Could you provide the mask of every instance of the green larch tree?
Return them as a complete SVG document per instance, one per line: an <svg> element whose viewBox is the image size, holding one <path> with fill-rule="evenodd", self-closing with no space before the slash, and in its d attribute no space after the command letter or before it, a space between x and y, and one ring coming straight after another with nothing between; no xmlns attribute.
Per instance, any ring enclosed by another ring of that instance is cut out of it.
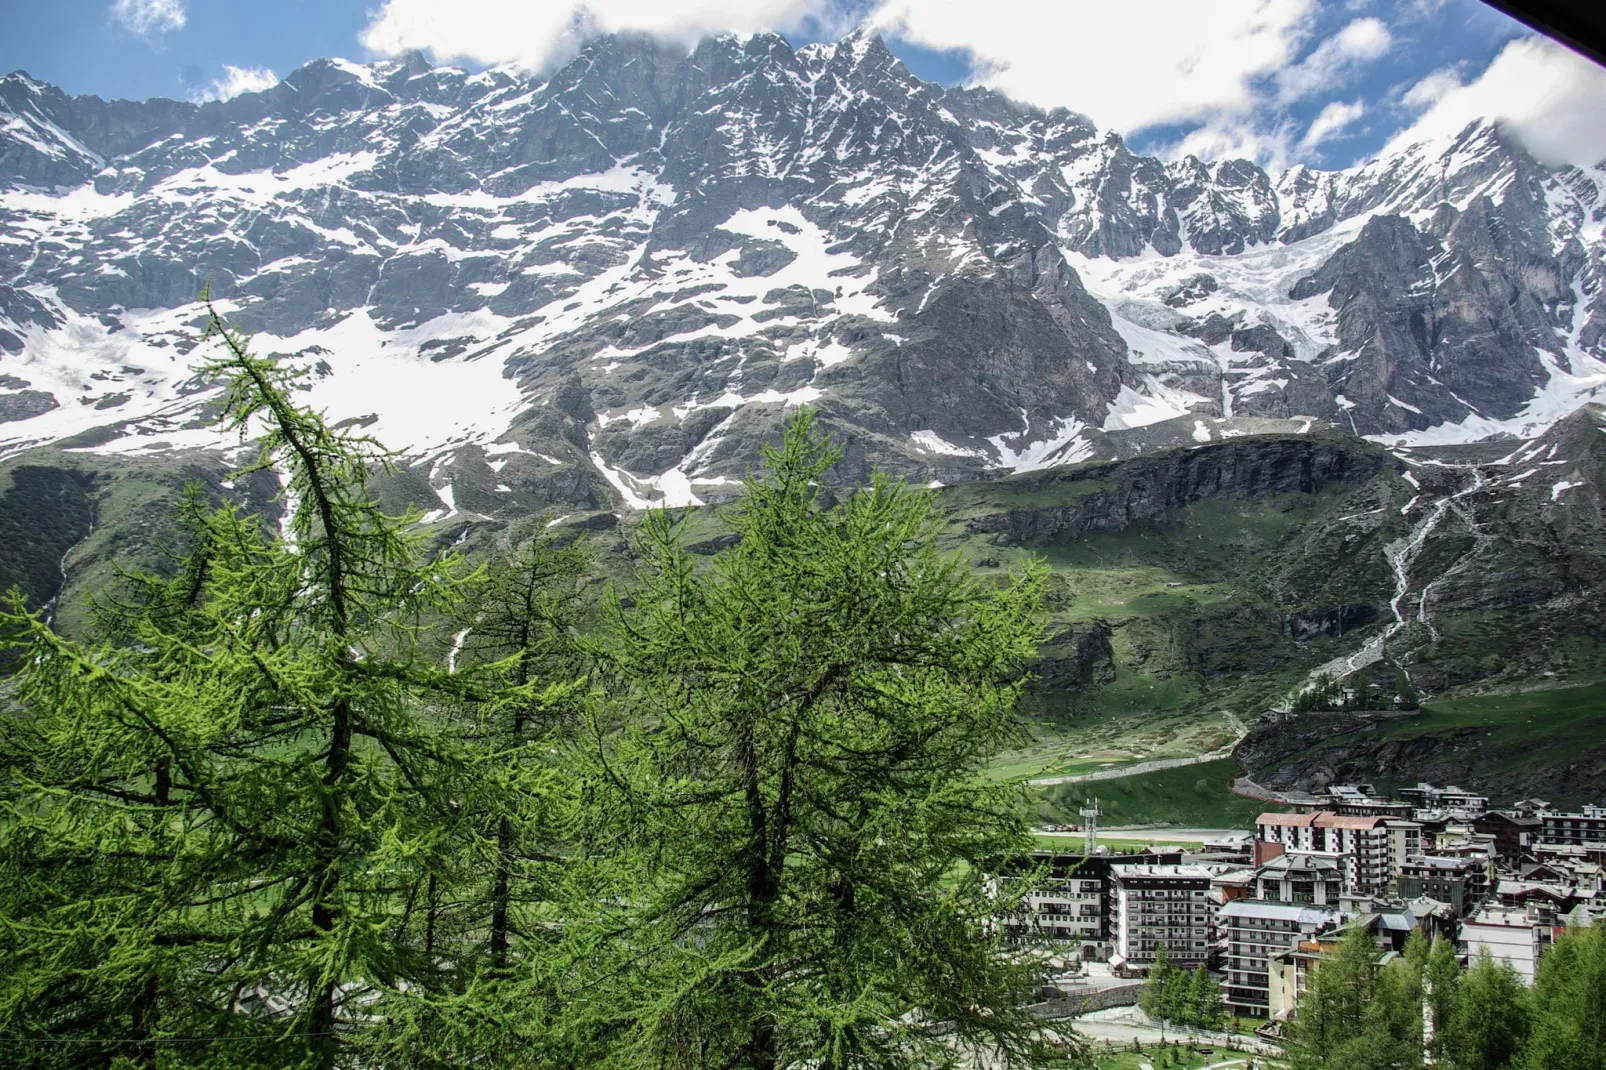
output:
<svg viewBox="0 0 1606 1070"><path fill-rule="evenodd" d="M1419 955L1407 955L1396 958L1381 969L1367 991L1362 1030L1358 1037L1343 1046L1330 1066L1347 1066L1359 1070L1418 1070L1424 1063L1422 961Z"/></svg>
<svg viewBox="0 0 1606 1070"><path fill-rule="evenodd" d="M33 1048L40 1066L124 1059L138 1065L335 1067L380 1034L393 1051L402 1015L376 1031L394 999L450 998L479 969L449 915L499 855L477 814L502 806L505 785L484 775L484 756L461 744L463 724L500 721L505 705L540 705L533 684L519 685L500 662L469 675L451 674L417 656L420 621L454 613L466 571L455 556L422 554L405 518L385 515L368 490L369 473L387 460L375 443L331 429L317 414L293 402L298 378L273 360L259 358L212 312L209 333L219 353L199 374L223 384L223 421L261 447L253 469L275 471L284 484L282 532L191 494L181 516L186 547L172 576L130 575L123 595L103 605L96 637L70 642L16 604L3 622L10 644L24 656L9 693L14 713L0 721L0 1033L58 1042Z"/></svg>
<svg viewBox="0 0 1606 1070"><path fill-rule="evenodd" d="M492 727L486 740L503 769L489 769L489 775L507 774L503 796L508 803L491 823L499 855L490 880L486 932L492 969L506 971L516 942L551 935L551 910L557 905L551 882L561 879L562 849L552 838L563 819L549 807L563 796L543 780L520 782L515 766L554 767L547 757L573 725L579 703L551 693L528 691L539 680L563 681L582 676L584 657L578 637L586 615L580 591L590 566L590 557L578 543L562 544L545 533L493 559L466 599L450 656L451 667L501 663L509 681L529 695L526 703L501 703L503 724Z"/></svg>
<svg viewBox="0 0 1606 1070"><path fill-rule="evenodd" d="M1588 927L1570 927L1545 953L1540 961L1532 995L1534 1017L1526 1046L1515 1064L1525 1070L1599 1070L1606 1065L1606 925L1598 920Z"/></svg>
<svg viewBox="0 0 1606 1070"><path fill-rule="evenodd" d="M950 1066L983 1050L994 1065L1031 1066L1053 1057L1039 1025L1022 1010L1042 967L1035 954L1010 946L997 920L1010 915L1019 893L999 891L988 875L1031 847L1019 788L985 778L985 764L1016 732L1013 712L1041 626L1042 569L1031 565L1000 585L977 581L963 562L939 554L933 496L882 477L833 501L819 485L839 457L803 409L725 517L740 541L699 565L681 548L669 513L649 513L639 535L645 578L610 618L598 655L608 695L595 709L585 790L591 822L581 847L593 861L596 911L570 928L590 976L574 993L604 1044L601 1065L638 1067L845 1068Z"/></svg>
<svg viewBox="0 0 1606 1070"><path fill-rule="evenodd" d="M1221 1028L1224 1018L1221 988L1210 975L1207 969L1201 965L1188 974L1187 1003L1189 1010L1188 1024L1204 1029L1213 1030Z"/></svg>
<svg viewBox="0 0 1606 1070"><path fill-rule="evenodd" d="M1292 1065L1298 1070L1334 1070L1346 1064L1334 1060L1342 1058L1344 1047L1361 1036L1368 999L1374 980L1377 951L1375 940L1365 925L1352 923L1347 928L1337 950L1317 963L1289 1030L1289 1051Z"/></svg>
<svg viewBox="0 0 1606 1070"><path fill-rule="evenodd" d="M1460 979L1451 1016L1447 1048L1456 1070L1500 1070L1509 1067L1523 1045L1529 1028L1529 995L1515 971L1509 964L1495 962L1483 947Z"/></svg>
<svg viewBox="0 0 1606 1070"><path fill-rule="evenodd" d="M1173 977L1179 970L1171 964L1168 950L1163 941L1156 945L1154 959L1149 968L1139 999L1140 1009L1156 1022L1165 1022L1173 1020L1175 1015L1173 1000L1175 989Z"/></svg>
<svg viewBox="0 0 1606 1070"><path fill-rule="evenodd" d="M1457 999L1461 972L1456 945L1442 933L1433 939L1424 969L1424 983L1428 1020L1433 1032L1427 1046L1427 1056L1437 1065L1449 1058L1449 1045L1453 1032L1453 1014Z"/></svg>

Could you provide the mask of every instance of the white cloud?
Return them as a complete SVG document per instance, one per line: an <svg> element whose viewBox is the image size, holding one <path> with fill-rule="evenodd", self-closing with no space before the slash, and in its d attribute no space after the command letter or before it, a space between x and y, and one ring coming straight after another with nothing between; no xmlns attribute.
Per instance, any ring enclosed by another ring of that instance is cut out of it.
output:
<svg viewBox="0 0 1606 1070"><path fill-rule="evenodd" d="M1422 78L1403 94L1401 101L1409 108L1420 110L1436 103L1451 91L1460 88L1462 84L1459 72L1453 65L1437 69Z"/></svg>
<svg viewBox="0 0 1606 1070"><path fill-rule="evenodd" d="M111 18L132 33L147 37L156 37L166 32L182 29L187 20L185 0L115 0L110 9Z"/></svg>
<svg viewBox="0 0 1606 1070"><path fill-rule="evenodd" d="M1100 0L1064 0L1050 5L1037 0L990 0L982 11L972 0L882 0L870 18L877 26L912 43L942 50L967 50L976 60L978 82L1017 99L1045 107L1065 106L1126 132L1157 124L1206 120L1223 112L1246 113L1254 105L1255 82L1291 64L1316 12L1316 0L1151 0L1139 3L1111 3Z"/></svg>
<svg viewBox="0 0 1606 1070"><path fill-rule="evenodd" d="M273 87L280 81L276 73L267 67L245 68L224 64L224 77L215 80L205 89L191 92L190 99L197 102L228 100L246 93L260 92Z"/></svg>
<svg viewBox="0 0 1606 1070"><path fill-rule="evenodd" d="M1374 16L1352 20L1339 31L1321 42L1303 61L1280 72L1277 77L1279 98L1286 103L1330 91L1346 83L1361 65L1375 61L1387 54L1393 43L1393 38L1387 26Z"/></svg>
<svg viewBox="0 0 1606 1070"><path fill-rule="evenodd" d="M1160 146L1151 151L1164 158L1175 159L1191 154L1209 162L1235 158L1250 159L1275 172L1287 166L1290 161L1296 131L1292 123L1285 119L1270 129L1262 129L1239 115L1218 117L1189 132L1175 144Z"/></svg>
<svg viewBox="0 0 1606 1070"><path fill-rule="evenodd" d="M637 30L690 45L704 34L723 31L741 33L795 29L810 17L829 19L830 0L567 0L384 0L358 38L365 47L385 56L411 49L425 50L440 60L457 58L485 64L509 64L536 71L567 59L592 37L622 30Z"/></svg>
<svg viewBox="0 0 1606 1070"><path fill-rule="evenodd" d="M1455 134L1469 122L1484 117L1503 119L1536 157L1551 164L1567 163L1588 167L1606 157L1606 70L1559 44L1542 37L1526 36L1509 42L1476 80L1460 85L1449 72L1437 71L1422 81L1439 80L1426 88L1420 83L1405 94L1405 102L1432 102L1412 126L1396 135L1382 151L1388 153L1420 140Z"/></svg>
<svg viewBox="0 0 1606 1070"><path fill-rule="evenodd" d="M688 45L709 32L803 31L827 37L846 29L844 11L867 12L870 24L913 45L967 54L972 62L972 81L1032 105L1069 107L1126 134L1173 123L1186 131L1163 155L1195 154L1210 160L1243 155L1275 169L1337 137L1361 117L1364 104L1333 99L1368 65L1386 57L1398 43L1387 22L1364 13L1371 3L1350 3L1351 21L1318 42L1312 36L1324 9L1319 0L1145 0L1121 5L1100 0L990 0L981 18L974 0L379 0L359 38L371 52L390 56L415 47L436 57L541 70L566 60L596 35L633 29ZM1421 116L1390 145L1454 130L1480 115L1499 115L1513 123L1537 154L1550 160L1606 156L1606 72L1543 39L1521 38L1508 44L1483 75L1466 85L1449 66L1419 79L1396 102ZM124 25L166 28L183 24L183 0L117 0L114 11L130 13ZM1305 99L1328 105L1303 132L1288 117L1287 106ZM1443 0L1412 0L1389 19L1427 18ZM221 98L262 86L240 82L232 72L204 95Z"/></svg>
<svg viewBox="0 0 1606 1070"><path fill-rule="evenodd" d="M1308 155L1324 142L1346 129L1365 114L1365 106L1359 99L1351 103L1334 101L1325 106L1310 125L1295 151L1302 155Z"/></svg>

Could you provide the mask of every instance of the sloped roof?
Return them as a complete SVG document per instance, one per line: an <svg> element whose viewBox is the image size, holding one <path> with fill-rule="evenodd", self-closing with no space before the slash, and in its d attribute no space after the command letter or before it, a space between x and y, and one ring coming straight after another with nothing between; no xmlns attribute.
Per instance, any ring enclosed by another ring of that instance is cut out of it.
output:
<svg viewBox="0 0 1606 1070"><path fill-rule="evenodd" d="M1285 871L1290 876L1305 874L1316 876L1325 876L1336 875L1339 870L1338 862L1334 858L1315 855L1305 852L1294 852L1280 855L1267 861L1257 870L1257 874L1268 871Z"/></svg>
<svg viewBox="0 0 1606 1070"><path fill-rule="evenodd" d="M1343 829L1368 830L1386 824L1387 819L1379 816L1362 817L1321 812L1315 815L1314 827Z"/></svg>
<svg viewBox="0 0 1606 1070"><path fill-rule="evenodd" d="M1310 827L1319 815L1315 813L1298 814L1284 813L1263 813L1256 820L1257 825L1265 825L1289 827Z"/></svg>

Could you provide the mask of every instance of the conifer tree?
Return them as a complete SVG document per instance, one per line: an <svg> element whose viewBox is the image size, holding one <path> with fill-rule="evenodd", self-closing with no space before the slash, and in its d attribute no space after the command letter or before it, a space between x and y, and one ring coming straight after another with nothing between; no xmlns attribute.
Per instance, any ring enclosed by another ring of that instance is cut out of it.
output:
<svg viewBox="0 0 1606 1070"><path fill-rule="evenodd" d="M815 434L812 414L803 410L726 518L740 540L703 567L680 547L672 516L656 511L643 520L640 548L647 574L626 608L610 609L607 637L598 650L608 697L593 714L590 770L583 787L592 821L580 849L592 863L596 913L568 927L590 976L573 996L606 1047L600 1065L672 1067L917 1067L950 1065L962 1052L985 1052L992 1065L1027 1066L1052 1058L1040 1026L1021 1010L1042 967L1035 956L1010 947L995 919L1010 915L1019 893L999 891L987 877L1030 847L1019 789L981 777L984 764L1014 733L1012 713L1040 627L1041 570L1033 565L997 587L976 581L962 562L938 554L933 496L881 477L833 502L819 485L840 454Z"/></svg>
<svg viewBox="0 0 1606 1070"><path fill-rule="evenodd" d="M1336 952L1317 963L1289 1031L1289 1050L1292 1065L1298 1070L1341 1067L1344 1047L1361 1035L1368 993L1373 983L1376 943L1365 924L1354 923L1347 928Z"/></svg>
<svg viewBox="0 0 1606 1070"><path fill-rule="evenodd" d="M581 674L583 658L578 633L584 614L579 588L590 567L590 557L576 542L562 545L545 533L491 562L463 604L463 627L455 636L450 668L504 662L508 680L521 689L543 680L567 680ZM503 724L493 727L487 741L499 766L490 775L514 774L503 786L508 806L495 816L489 833L496 838L498 858L490 878L485 929L492 969L506 971L515 940L543 932L538 914L553 903L551 883L562 864L560 848L540 837L550 837L561 820L544 805L561 797L544 781L525 782L528 794L520 795L514 767L526 764L549 765L542 756L564 733L559 720L572 717L577 707L554 692L530 693L530 703L503 703Z"/></svg>
<svg viewBox="0 0 1606 1070"><path fill-rule="evenodd" d="M1528 995L1514 969L1507 963L1495 963L1486 948L1482 948L1459 980L1447 1047L1457 1070L1498 1070L1510 1066L1525 1041L1529 1026Z"/></svg>
<svg viewBox="0 0 1606 1070"><path fill-rule="evenodd" d="M1187 999L1189 1014L1188 1024L1207 1030L1215 1030L1221 1027L1224 1016L1220 987L1210 976L1205 967L1201 965L1190 972Z"/></svg>
<svg viewBox="0 0 1606 1070"><path fill-rule="evenodd" d="M1456 946L1443 934L1435 936L1431 944L1428 959L1424 967L1424 983L1428 1017L1432 1027L1432 1038L1427 1047L1427 1056L1436 1064L1445 1062L1449 1056L1449 1045L1453 1032L1452 1018L1457 999L1461 972Z"/></svg>
<svg viewBox="0 0 1606 1070"><path fill-rule="evenodd" d="M298 378L271 359L254 357L208 305L218 356L199 371L224 385L223 420L261 447L252 470L276 471L285 483L283 533L191 493L180 517L188 546L172 576L131 575L125 596L105 603L97 637L81 644L63 639L17 601L3 623L11 644L26 655L10 692L17 714L0 721L0 916L0 1033L56 1042L35 1047L39 1066L128 1059L132 1064L334 1067L373 1037L393 998L426 999L460 992L477 967L458 944L451 906L498 854L474 815L501 806L502 785L483 776L484 761L459 743L459 723L499 717L502 705L542 701L496 665L465 678L421 662L415 653L420 620L453 612L465 570L451 553L426 558L408 532L408 518L388 517L371 498L368 473L387 459L374 442L337 431L293 400ZM387 1022L387 1045L406 1017Z"/></svg>
<svg viewBox="0 0 1606 1070"><path fill-rule="evenodd" d="M1175 987L1173 977L1178 971L1171 963L1166 945L1163 941L1156 944L1154 959L1149 968L1143 988L1139 995L1140 1009L1154 1021L1162 1023L1173 1020L1175 1016L1174 999Z"/></svg>
<svg viewBox="0 0 1606 1070"><path fill-rule="evenodd" d="M1409 955L1397 958L1382 969L1366 990L1361 1034L1339 1048L1328 1062L1333 1067L1345 1066L1358 1070L1415 1070L1423 1065L1423 990L1419 956Z"/></svg>
<svg viewBox="0 0 1606 1070"><path fill-rule="evenodd" d="M1568 929L1541 957L1532 995L1533 1005L1531 1029L1524 1050L1514 1064L1525 1070L1596 1070L1606 1065L1606 924L1598 921L1588 927Z"/></svg>

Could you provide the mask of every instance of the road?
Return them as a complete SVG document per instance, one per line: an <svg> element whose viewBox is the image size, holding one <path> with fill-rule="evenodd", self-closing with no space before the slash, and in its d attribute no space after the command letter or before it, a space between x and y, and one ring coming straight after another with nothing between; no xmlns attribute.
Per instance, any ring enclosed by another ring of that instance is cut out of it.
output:
<svg viewBox="0 0 1606 1070"><path fill-rule="evenodd" d="M1077 1018L1054 1021L1049 1033L1064 1036L1074 1033L1093 1043L1094 1047L1128 1048L1134 1039L1149 1047L1162 1043L1162 1031L1135 1007L1119 1007L1091 1013ZM1257 1067L1264 1067L1266 1057L1281 1058L1284 1054L1280 1049L1253 1036L1166 1029L1163 1038L1164 1042L1194 1039L1202 1045L1216 1048L1220 1059L1209 1064L1208 1070L1226 1070L1245 1067L1251 1058ZM963 1063L975 1070L997 1070L1001 1064L992 1054L984 1052Z"/></svg>
<svg viewBox="0 0 1606 1070"><path fill-rule="evenodd" d="M1200 842L1224 839L1245 839L1251 836L1251 831L1243 828L1231 829L1184 828L1165 826L1102 827L1098 828L1098 836L1102 839L1148 840L1160 843L1171 841ZM1082 832L1062 832L1037 829L1033 835L1048 837L1063 837L1081 840L1086 834Z"/></svg>
<svg viewBox="0 0 1606 1070"><path fill-rule="evenodd" d="M1100 826L1099 835L1115 838L1145 838L1162 840L1171 837L1192 841L1228 839L1246 839L1252 837L1252 830L1244 828L1227 829L1221 828L1180 828L1168 826L1148 826L1104 827Z"/></svg>
<svg viewBox="0 0 1606 1070"><path fill-rule="evenodd" d="M1121 1007L1092 1013L1060 1024L1073 1027L1075 1032L1094 1040L1107 1040L1128 1045L1134 1038L1145 1044L1156 1044L1162 1042L1162 1031L1136 1008ZM1164 1033L1164 1041L1193 1038L1207 1045L1232 1048L1262 1055L1281 1056L1282 1050L1253 1036L1236 1036L1223 1033L1166 1029Z"/></svg>

